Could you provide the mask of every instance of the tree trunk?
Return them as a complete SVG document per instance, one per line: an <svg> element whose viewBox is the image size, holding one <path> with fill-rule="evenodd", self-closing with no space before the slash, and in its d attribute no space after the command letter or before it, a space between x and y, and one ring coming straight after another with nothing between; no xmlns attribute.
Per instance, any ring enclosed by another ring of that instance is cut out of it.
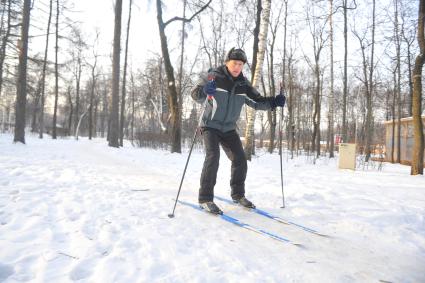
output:
<svg viewBox="0 0 425 283"><path fill-rule="evenodd" d="M343 2L344 26L344 66L343 87L343 91L342 112L342 134L341 132L342 140L343 142L347 142L347 114L346 116L347 108L347 100L348 78L347 71L348 65L347 61L348 55L348 46L347 41L348 43L347 25L348 27L347 20L347 9L348 11L347 2L349 0L344 0Z"/></svg>
<svg viewBox="0 0 425 283"><path fill-rule="evenodd" d="M112 104L110 118L110 128L108 132L109 140L109 146L114 147L119 147L119 95L120 61L120 49L121 27L122 5L122 0L116 0L115 7L115 17L114 32L113 55L112 85Z"/></svg>
<svg viewBox="0 0 425 283"><path fill-rule="evenodd" d="M254 80L255 72L257 64L257 57L259 42L259 37L261 25L262 2L262 1L263 0L257 0L256 23L253 33L253 41L254 39L253 46L253 55L251 67L251 81L253 81Z"/></svg>
<svg viewBox="0 0 425 283"><path fill-rule="evenodd" d="M39 121L39 138L41 139L43 138L44 128L44 117L45 93L45 87L47 63L49 42L50 28L52 13L53 4L53 0L50 0L49 11L49 15L47 28L46 37L46 41L44 57L42 73L41 92L40 114Z"/></svg>
<svg viewBox="0 0 425 283"><path fill-rule="evenodd" d="M176 152L181 154L181 110L178 103L178 94L176 86L174 74L174 70L171 62L168 47L167 38L165 32L165 26L162 17L162 8L161 1L157 0L157 19L159 28L161 45L162 54L164 59L164 65L166 73L167 79L168 101L169 109L171 117L170 121L171 125L171 153Z"/></svg>
<svg viewBox="0 0 425 283"><path fill-rule="evenodd" d="M68 119L68 131L67 135L71 135L72 131L73 112L74 111L73 106L71 91L72 93L72 88L69 84L67 92L68 101L70 109L70 111Z"/></svg>
<svg viewBox="0 0 425 283"><path fill-rule="evenodd" d="M320 124L321 116L320 114L321 110L320 105L320 93L321 89L320 70L319 64L320 58L320 53L317 55L315 55L315 78L316 82L314 98L314 102L313 125L313 129L312 142L313 148L316 153L316 156L319 157L320 155Z"/></svg>
<svg viewBox="0 0 425 283"><path fill-rule="evenodd" d="M8 0L7 17L7 25L5 33L3 36L1 45L0 54L0 96L1 98L3 83L3 71L4 63L6 55L7 45L10 36L11 28L11 0Z"/></svg>
<svg viewBox="0 0 425 283"><path fill-rule="evenodd" d="M26 73L27 69L28 39L30 20L30 10L31 0L24 0L23 7L21 29L21 38L18 43L19 57L18 71L17 86L17 93L15 111L15 121L14 138L14 142L20 142L25 144L26 105L27 85L27 75Z"/></svg>
<svg viewBox="0 0 425 283"><path fill-rule="evenodd" d="M77 59L77 64L75 72L76 88L76 93L75 110L75 114L74 129L75 131L78 123L78 122L80 110L80 85L82 69L81 56L80 58L81 54L80 52Z"/></svg>
<svg viewBox="0 0 425 283"><path fill-rule="evenodd" d="M33 105L33 110L31 122L31 132L33 133L37 132L37 115L39 111L38 106L40 102L41 96L41 77L37 83L37 88L35 93L35 97Z"/></svg>
<svg viewBox="0 0 425 283"><path fill-rule="evenodd" d="M369 90L367 93L367 105L366 128L366 134L365 155L366 153L365 162L369 161L371 154L371 148L373 133L373 117L372 100L374 89L373 75L374 71L374 58L375 36L375 28L376 12L375 14L376 8L376 0L373 0L372 15L372 29L371 52L370 56L369 75Z"/></svg>
<svg viewBox="0 0 425 283"><path fill-rule="evenodd" d="M281 89L285 94L286 83L285 85L286 73L286 54L287 32L287 17L288 15L287 10L288 6L288 2L289 1L285 0L285 5L284 26L284 47L283 52L282 73L282 82ZM279 150L280 160L282 160L282 156L283 152L282 151L283 129L283 106L280 111L279 122ZM288 131L291 136L293 135L292 126L293 113L291 113L290 126L290 130ZM290 98L291 108L291 112L293 109L293 104L292 106L293 101L292 96ZM291 150L291 156L293 156L293 152Z"/></svg>
<svg viewBox="0 0 425 283"><path fill-rule="evenodd" d="M295 158L294 157L295 143L295 116L294 118L295 113L294 109L296 108L297 102L296 97L294 92L293 69L293 63L292 54L290 55L288 59L288 78L289 82L287 87L289 96L288 99L288 118L289 128L288 133L289 137L288 142L288 147L290 148L291 154L291 159ZM296 128L299 129L299 127Z"/></svg>
<svg viewBox="0 0 425 283"><path fill-rule="evenodd" d="M247 109L245 113L246 113L246 120L247 118L245 133L245 153L247 160L251 160L251 155L255 153L255 135L254 131L255 115L255 111L250 111L253 109ZM259 45L259 37L261 25L262 1L263 0L257 0L257 5L255 27L253 33L253 55L251 67L251 82L253 82L255 74L257 63L257 57ZM254 121L251 123L249 123L250 115L253 116ZM253 132L248 134L251 130Z"/></svg>
<svg viewBox="0 0 425 283"><path fill-rule="evenodd" d="M57 131L56 127L57 121L57 114L58 102L59 94L58 87L59 89L58 80L59 75L58 72L58 42L59 36L58 32L59 24L59 0L56 1L57 6L56 21L56 32L55 53L55 95L54 106L53 123L52 134L52 138L55 139L57 138Z"/></svg>
<svg viewBox="0 0 425 283"><path fill-rule="evenodd" d="M171 133L171 152L181 153L181 116L182 110L179 106L179 99L175 81L174 70L170 58L168 47L167 38L165 33L165 29L167 25L173 21L177 20L181 20L186 22L190 22L193 18L199 14L209 6L212 0L209 1L203 6L189 19L176 17L164 23L162 16L162 7L161 0L156 0L157 14L157 20L159 29L161 46L162 53L164 61L164 65L168 83L167 82L168 98L168 104L170 113Z"/></svg>
<svg viewBox="0 0 425 283"><path fill-rule="evenodd" d="M263 11L261 19L261 24L259 36L258 52L254 55L256 58L256 64L255 71L253 74L252 87L257 88L259 84L262 68L266 46L267 40L268 27L270 19L270 12L271 0L264 0ZM249 108L247 110L247 122L245 134L245 153L247 160L251 160L252 152L254 145L255 138L254 133L255 113L255 109Z"/></svg>
<svg viewBox="0 0 425 283"><path fill-rule="evenodd" d="M330 16L329 20L330 28L330 73L331 79L330 86L330 90L329 113L329 126L328 130L330 146L329 149L329 157L332 158L334 157L334 70L333 47L333 0L329 0L330 8Z"/></svg>
<svg viewBox="0 0 425 283"><path fill-rule="evenodd" d="M396 103L396 95L397 97L396 88L396 80L397 82L396 75L396 70L394 70L393 75L393 91L392 110L392 114L391 112L392 118L392 126L391 145L391 163L395 163L395 138L396 118L395 120L396 115L395 111Z"/></svg>
<svg viewBox="0 0 425 283"><path fill-rule="evenodd" d="M424 31L425 9L425 0L419 0L418 27L417 37L420 53L416 58L413 73L413 101L412 106L414 133L414 143L412 155L411 175L416 175L420 174L423 175L424 151L424 141L423 126L421 117L422 107L421 103L422 101L422 71L425 58L425 38Z"/></svg>
<svg viewBox="0 0 425 283"><path fill-rule="evenodd" d="M183 70L184 59L185 43L186 29L185 31L186 26L185 21L182 21L181 42L180 60L178 78L178 102L179 108L182 112L183 108L183 75L184 69ZM183 18L187 17L186 16L186 11L187 1L183 0ZM160 117L158 121L161 121Z"/></svg>
<svg viewBox="0 0 425 283"><path fill-rule="evenodd" d="M130 137L132 145L133 145L134 137L134 129L135 111L135 98L134 81L133 72L130 73L131 91L131 101L132 105L131 110L132 108L131 115L131 122L130 126L131 130L130 133Z"/></svg>
<svg viewBox="0 0 425 283"><path fill-rule="evenodd" d="M270 96L275 96L276 92L276 85L274 75L274 52L278 26L279 24L280 12L279 10L279 15L277 20L274 26L270 25L271 29L272 38L268 52L269 54L270 61L268 69L269 69L269 88ZM275 146L276 122L277 115L276 111L269 110L267 114L270 127L270 131L268 152L272 154ZM284 21L285 19L284 28L284 66L285 64L286 39L286 27L287 5L287 1L285 1L285 10Z"/></svg>
<svg viewBox="0 0 425 283"><path fill-rule="evenodd" d="M125 53L123 71L123 77L121 101L121 105L120 134L120 146L123 146L124 132L125 116L125 112L126 90L126 85L127 69L128 51L129 35L131 19L132 4L133 0L130 0L129 6L129 10L127 26L127 33L126 40Z"/></svg>
<svg viewBox="0 0 425 283"><path fill-rule="evenodd" d="M413 82L412 73L411 56L411 52L410 50L411 46L408 42L407 44L407 58L408 72L409 90L408 115L410 118L413 114L412 113L413 105L412 107L413 97Z"/></svg>
<svg viewBox="0 0 425 283"><path fill-rule="evenodd" d="M103 84L104 86L102 90L102 112L100 124L101 132L101 137L104 138L105 134L105 128L107 128L109 123L108 114L109 105L108 100L108 93L106 81L107 80L103 79Z"/></svg>
<svg viewBox="0 0 425 283"><path fill-rule="evenodd" d="M95 55L95 62L93 67L92 65L92 79L90 91L89 110L89 140L91 140L93 136L93 112L94 100L96 84L96 77L95 70L97 63L97 58Z"/></svg>
<svg viewBox="0 0 425 283"><path fill-rule="evenodd" d="M397 115L398 119L397 130L397 163L401 163L401 120L402 116L401 105L401 73L400 50L400 37L398 19L398 0L394 0L395 3L394 26L395 45L396 49L396 68L397 72L396 83L397 105Z"/></svg>

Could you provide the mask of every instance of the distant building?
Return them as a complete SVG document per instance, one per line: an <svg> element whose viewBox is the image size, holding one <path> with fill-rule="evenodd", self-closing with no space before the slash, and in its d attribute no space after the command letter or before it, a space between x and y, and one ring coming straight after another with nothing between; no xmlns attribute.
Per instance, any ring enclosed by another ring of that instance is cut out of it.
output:
<svg viewBox="0 0 425 283"><path fill-rule="evenodd" d="M69 133L68 129L58 124L56 126L56 135L62 137L69 135ZM53 131L53 127L51 126L46 126L45 129L45 133L52 135Z"/></svg>
<svg viewBox="0 0 425 283"><path fill-rule="evenodd" d="M402 164L410 164L412 159L412 152L414 143L413 134L413 120L412 116L407 118L401 118L401 139L400 146L401 144L400 160ZM384 122L386 131L386 153L385 157L386 161L391 161L392 147L393 137L392 139L393 131L393 120L389 120ZM394 160L397 160L397 146L398 120L395 120L394 136ZM425 116L422 116L423 125L425 125ZM424 134L425 132L425 126L424 128ZM425 163L425 157L424 160Z"/></svg>

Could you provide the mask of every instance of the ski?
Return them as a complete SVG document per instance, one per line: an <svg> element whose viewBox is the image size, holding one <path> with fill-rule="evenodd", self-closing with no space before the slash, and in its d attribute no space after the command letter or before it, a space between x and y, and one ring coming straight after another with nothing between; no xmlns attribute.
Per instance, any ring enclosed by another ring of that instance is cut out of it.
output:
<svg viewBox="0 0 425 283"><path fill-rule="evenodd" d="M219 217L224 220L235 225L246 229L254 232L268 237L281 242L294 245L298 247L302 247L302 245L298 243L296 243L286 238L272 233L243 222L239 220L224 213L215 215L207 212L197 205L185 201L179 200L178 201L178 202L186 206L188 206L200 211L210 214L210 215Z"/></svg>
<svg viewBox="0 0 425 283"><path fill-rule="evenodd" d="M299 228L307 232L320 236L325 237L330 237L327 235L319 232L315 230L302 225L288 220L286 220L278 216L273 215L268 212L265 211L257 208L245 208L248 210L265 217L276 221L287 225L291 225ZM237 204L233 202L234 201L219 196L215 196L215 198L221 201L228 203L228 204L237 205Z"/></svg>

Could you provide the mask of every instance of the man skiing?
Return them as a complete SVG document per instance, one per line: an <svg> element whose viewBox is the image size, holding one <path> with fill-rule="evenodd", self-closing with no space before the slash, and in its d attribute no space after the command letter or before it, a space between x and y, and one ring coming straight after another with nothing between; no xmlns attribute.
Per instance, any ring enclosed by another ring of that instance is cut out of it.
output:
<svg viewBox="0 0 425 283"><path fill-rule="evenodd" d="M206 153L200 180L200 186L198 199L200 206L208 212L215 214L223 214L221 210L214 202L214 190L219 164L220 152L219 145L221 145L227 156L232 161L230 182L231 196L234 202L248 208L255 208L254 204L245 197L245 182L247 170L247 163L241 141L236 129L236 123L239 118L244 103L257 110L265 110L274 109L278 106L283 107L285 103L285 97L281 93L275 97L262 97L257 90L253 88L242 72L243 67L247 60L245 52L241 49L232 48L226 55L225 64L208 72L208 76L202 76L199 82L193 89L191 95L194 100L200 103L204 103L208 99L201 123L201 131L204 138L205 153Z"/></svg>

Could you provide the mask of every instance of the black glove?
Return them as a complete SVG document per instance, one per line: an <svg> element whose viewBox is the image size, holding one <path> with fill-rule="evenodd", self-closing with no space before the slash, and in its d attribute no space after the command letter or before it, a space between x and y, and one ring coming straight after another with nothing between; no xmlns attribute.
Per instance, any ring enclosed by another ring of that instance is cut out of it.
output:
<svg viewBox="0 0 425 283"><path fill-rule="evenodd" d="M214 79L210 80L208 80L208 82L204 85L203 90L204 93L210 98L214 96L216 92L216 83Z"/></svg>
<svg viewBox="0 0 425 283"><path fill-rule="evenodd" d="M280 107L284 107L286 99L286 97L284 95L280 94L276 96L272 102L272 107L273 109L279 106Z"/></svg>

